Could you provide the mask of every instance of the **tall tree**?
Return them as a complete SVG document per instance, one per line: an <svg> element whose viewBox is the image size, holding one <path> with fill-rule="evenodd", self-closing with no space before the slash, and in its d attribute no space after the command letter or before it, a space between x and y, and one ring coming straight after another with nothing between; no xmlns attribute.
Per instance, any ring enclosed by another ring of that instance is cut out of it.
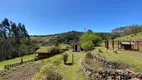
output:
<svg viewBox="0 0 142 80"><path fill-rule="evenodd" d="M81 45L84 50L90 50L95 46L99 45L98 44L101 40L102 39L93 32L94 31L88 30L84 35L80 37L80 39Z"/></svg>

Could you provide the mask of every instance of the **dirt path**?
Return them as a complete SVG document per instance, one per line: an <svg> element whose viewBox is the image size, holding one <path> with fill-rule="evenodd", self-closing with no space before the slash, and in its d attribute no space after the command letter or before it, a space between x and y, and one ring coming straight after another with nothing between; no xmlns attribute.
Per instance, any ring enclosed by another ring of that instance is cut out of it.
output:
<svg viewBox="0 0 142 80"><path fill-rule="evenodd" d="M32 63L29 63L25 65L23 65L25 66L18 69L14 70L16 71L11 71L5 75L4 76L0 76L0 80L31 80L33 76L38 70L42 65L42 63L36 62Z"/></svg>

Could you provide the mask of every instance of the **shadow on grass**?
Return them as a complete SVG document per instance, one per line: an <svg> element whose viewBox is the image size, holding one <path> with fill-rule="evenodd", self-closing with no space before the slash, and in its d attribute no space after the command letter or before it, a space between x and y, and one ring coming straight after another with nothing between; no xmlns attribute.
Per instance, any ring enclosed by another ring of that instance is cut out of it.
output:
<svg viewBox="0 0 142 80"><path fill-rule="evenodd" d="M73 65L72 61L71 63L65 63L65 65L69 65L69 66Z"/></svg>

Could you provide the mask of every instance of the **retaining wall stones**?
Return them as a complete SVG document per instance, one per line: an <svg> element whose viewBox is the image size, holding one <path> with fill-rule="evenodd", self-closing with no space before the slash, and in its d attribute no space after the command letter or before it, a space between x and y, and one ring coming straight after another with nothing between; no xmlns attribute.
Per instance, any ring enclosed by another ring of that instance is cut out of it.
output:
<svg viewBox="0 0 142 80"><path fill-rule="evenodd" d="M129 66L130 65L118 62L107 60L101 57L101 55L93 54L92 53L93 59L94 59L101 63L105 66L113 69L127 69Z"/></svg>
<svg viewBox="0 0 142 80"><path fill-rule="evenodd" d="M90 80L133 80L135 78L138 80L142 80L142 73L134 73L130 72L127 70L114 69L106 70L95 70L89 66L89 65L85 63L85 57L82 57L82 62L81 60L82 68L83 72L88 76ZM97 55L93 55L94 57L94 59L96 59L100 61L101 61L101 62L106 64L107 60L101 60ZM113 65L114 64L112 60L110 64L109 62L109 65ZM120 65L119 63L118 65Z"/></svg>

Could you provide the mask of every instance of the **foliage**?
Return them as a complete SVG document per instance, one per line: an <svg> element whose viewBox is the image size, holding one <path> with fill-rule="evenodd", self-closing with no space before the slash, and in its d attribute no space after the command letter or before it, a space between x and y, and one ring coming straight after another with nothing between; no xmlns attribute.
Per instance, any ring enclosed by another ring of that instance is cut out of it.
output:
<svg viewBox="0 0 142 80"><path fill-rule="evenodd" d="M80 40L82 48L85 50L89 50L93 49L93 47L98 45L99 43L100 41L101 43L101 38L94 33L93 31L89 30L82 36L81 36Z"/></svg>
<svg viewBox="0 0 142 80"><path fill-rule="evenodd" d="M91 53L92 52L87 52L86 55L87 58L93 59L93 57Z"/></svg>
<svg viewBox="0 0 142 80"><path fill-rule="evenodd" d="M127 35L134 34L136 35L137 33L142 32L142 25L130 25L132 26L127 26L116 28L112 30L113 38L115 38Z"/></svg>
<svg viewBox="0 0 142 80"><path fill-rule="evenodd" d="M64 52L63 57L64 64L67 62L68 58L68 54L66 52L65 54Z"/></svg>
<svg viewBox="0 0 142 80"><path fill-rule="evenodd" d="M0 63L0 69L4 69L4 66L7 65L11 64L18 63L21 61L21 57L19 57L14 59L2 61ZM35 55L33 54L31 55L27 55L23 56L23 60L25 61L34 59L35 57Z"/></svg>
<svg viewBox="0 0 142 80"><path fill-rule="evenodd" d="M48 51L49 53L53 55L60 54L60 49L57 47L51 47Z"/></svg>
<svg viewBox="0 0 142 80"><path fill-rule="evenodd" d="M102 40L108 40L112 38L113 37L112 33L102 32L97 32L96 35L100 36Z"/></svg>
<svg viewBox="0 0 142 80"><path fill-rule="evenodd" d="M9 21L6 17L0 24L0 61L8 59L11 59L19 56L23 56L25 53L29 53L28 54L33 52L34 51L34 47L32 47L36 45L33 45L30 39L27 31L24 24L18 23L18 25L15 25L17 24L11 21L9 23Z"/></svg>
<svg viewBox="0 0 142 80"><path fill-rule="evenodd" d="M61 60L61 55L56 55L58 56L54 56L47 59L46 59L40 61L45 64L45 65L41 67L41 68L32 79L33 80L57 80L60 79L58 80L62 79L62 76L58 73L56 71L57 66L60 64L61 64L62 58Z"/></svg>
<svg viewBox="0 0 142 80"><path fill-rule="evenodd" d="M62 33L56 37L53 38L49 40L49 43L52 44L56 45L60 43L68 44L72 44L71 43L79 41L80 36L84 33L82 32L72 31L68 31L70 32Z"/></svg>
<svg viewBox="0 0 142 80"><path fill-rule="evenodd" d="M102 51L103 49L103 53L99 54L103 57L105 57L105 59L112 61L117 61L115 62L120 61L118 62L130 65L131 69L135 71L136 72L142 72L142 66L141 68L142 64L142 58L141 60L142 55L141 52L137 51L130 51L124 50L120 51L122 50L117 50L117 53L120 53L118 54L117 55L114 51L115 50L109 50L105 51L107 50L103 47L99 47ZM98 47L95 52L98 53L98 49L97 51Z"/></svg>
<svg viewBox="0 0 142 80"><path fill-rule="evenodd" d="M62 80L63 78L60 74L54 71L50 70L46 70L45 73L47 76L46 75L46 80Z"/></svg>
<svg viewBox="0 0 142 80"><path fill-rule="evenodd" d="M58 73L55 71L55 67L53 65L49 64L44 66L40 69L39 73L38 73L34 76L33 80L42 80L40 79L45 80L62 80L63 77Z"/></svg>

